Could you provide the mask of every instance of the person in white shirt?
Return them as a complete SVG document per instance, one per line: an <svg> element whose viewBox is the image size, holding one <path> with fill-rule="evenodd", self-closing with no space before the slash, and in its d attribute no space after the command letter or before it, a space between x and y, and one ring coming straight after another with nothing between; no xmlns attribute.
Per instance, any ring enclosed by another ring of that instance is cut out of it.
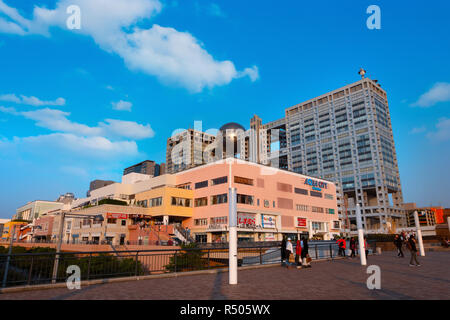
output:
<svg viewBox="0 0 450 320"><path fill-rule="evenodd" d="M292 253L293 255L293 246L291 240L291 238L288 238L286 244L286 264L288 267L291 263L289 262L289 258Z"/></svg>

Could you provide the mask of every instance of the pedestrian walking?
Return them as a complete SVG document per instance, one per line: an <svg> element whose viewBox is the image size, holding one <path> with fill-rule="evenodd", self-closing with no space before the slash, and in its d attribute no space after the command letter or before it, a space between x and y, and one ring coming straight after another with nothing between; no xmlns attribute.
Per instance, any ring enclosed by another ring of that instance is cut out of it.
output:
<svg viewBox="0 0 450 320"><path fill-rule="evenodd" d="M291 256L292 256L294 251L293 250L293 246L291 240L291 238L287 238L286 249L286 257L287 261L286 264L288 268L291 264L290 259L291 261Z"/></svg>
<svg viewBox="0 0 450 320"><path fill-rule="evenodd" d="M417 258L417 252L416 241L414 235L411 235L408 240L408 247L411 253L411 257L409 265L411 266L415 266L414 265L413 263L414 261L416 266L420 266L420 264Z"/></svg>
<svg viewBox="0 0 450 320"><path fill-rule="evenodd" d="M285 264L286 260L286 238L287 237L283 236L281 244L281 265L283 266Z"/></svg>
<svg viewBox="0 0 450 320"><path fill-rule="evenodd" d="M338 253L339 256L343 256L343 257L347 256L345 254L346 246L346 242L345 238L339 238L337 242L339 250Z"/></svg>
<svg viewBox="0 0 450 320"><path fill-rule="evenodd" d="M394 244L397 248L398 253L398 257L399 257L403 258L404 256L403 251L402 253L402 248L403 242L400 237L399 235L396 235L394 239Z"/></svg>
<svg viewBox="0 0 450 320"><path fill-rule="evenodd" d="M302 262L302 266L305 268L309 268L311 267L310 263L310 259L308 251L309 250L308 246L308 242L307 237L303 237L302 242L303 240L303 245L301 253Z"/></svg>
<svg viewBox="0 0 450 320"><path fill-rule="evenodd" d="M336 243L338 246L338 256L343 256L342 251L342 238L339 238L336 242Z"/></svg>
<svg viewBox="0 0 450 320"><path fill-rule="evenodd" d="M364 237L364 248L365 252L366 260L368 259L368 252L369 252L368 248L367 237Z"/></svg>
<svg viewBox="0 0 450 320"><path fill-rule="evenodd" d="M301 257L302 249L302 244L300 238L299 238L296 243L296 250L295 255L296 253L295 260L297 269L301 269L302 267Z"/></svg>
<svg viewBox="0 0 450 320"><path fill-rule="evenodd" d="M356 257L356 242L354 237L353 236L350 240L350 245L351 253L350 257L352 258Z"/></svg>

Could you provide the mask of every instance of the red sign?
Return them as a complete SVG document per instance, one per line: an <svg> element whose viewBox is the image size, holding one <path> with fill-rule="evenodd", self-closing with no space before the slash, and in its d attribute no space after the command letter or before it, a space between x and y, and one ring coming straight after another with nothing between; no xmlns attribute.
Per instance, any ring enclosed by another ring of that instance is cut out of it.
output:
<svg viewBox="0 0 450 320"><path fill-rule="evenodd" d="M237 223L239 224L243 224L256 225L256 219L254 214L252 214L238 213L238 219Z"/></svg>
<svg viewBox="0 0 450 320"><path fill-rule="evenodd" d="M297 217L297 227L305 227L307 226L306 219L306 218Z"/></svg>
<svg viewBox="0 0 450 320"><path fill-rule="evenodd" d="M108 218L119 219L127 219L127 214L117 213L108 213L107 216Z"/></svg>

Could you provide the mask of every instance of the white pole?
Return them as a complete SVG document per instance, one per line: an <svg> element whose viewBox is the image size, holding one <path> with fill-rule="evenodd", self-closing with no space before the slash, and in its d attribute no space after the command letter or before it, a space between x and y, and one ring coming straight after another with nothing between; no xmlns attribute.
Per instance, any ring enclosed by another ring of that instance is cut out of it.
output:
<svg viewBox="0 0 450 320"><path fill-rule="evenodd" d="M421 256L425 256L425 254L422 237L422 233L421 231L419 219L417 210L415 211L414 212L414 216L416 228L417 235L419 246L420 254Z"/></svg>
<svg viewBox="0 0 450 320"><path fill-rule="evenodd" d="M447 217L447 221L449 232L450 230L450 216Z"/></svg>
<svg viewBox="0 0 450 320"><path fill-rule="evenodd" d="M229 284L232 285L237 284L237 268L238 264L237 257L237 208L236 204L237 200L236 192L236 188L229 188Z"/></svg>
<svg viewBox="0 0 450 320"><path fill-rule="evenodd" d="M365 266L367 264L366 260L364 240L364 231L362 225L362 221L360 205L358 203L356 206L356 216L358 233L359 249L360 258L361 262L361 265Z"/></svg>

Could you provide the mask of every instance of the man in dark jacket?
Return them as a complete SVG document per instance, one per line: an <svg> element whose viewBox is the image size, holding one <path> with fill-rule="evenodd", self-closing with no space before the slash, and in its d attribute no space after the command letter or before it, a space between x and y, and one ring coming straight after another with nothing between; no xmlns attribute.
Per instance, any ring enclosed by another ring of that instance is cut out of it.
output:
<svg viewBox="0 0 450 320"><path fill-rule="evenodd" d="M283 266L285 262L286 258L286 239L283 235L283 238L281 244L281 265Z"/></svg>
<svg viewBox="0 0 450 320"><path fill-rule="evenodd" d="M413 261L417 266L421 266L420 265L417 258L417 252L416 241L414 235L411 235L408 241L408 246L411 252L410 266L414 266Z"/></svg>
<svg viewBox="0 0 450 320"><path fill-rule="evenodd" d="M351 253L350 257L352 258L356 257L356 242L354 237L353 236L350 240L350 245Z"/></svg>
<svg viewBox="0 0 450 320"><path fill-rule="evenodd" d="M394 244L397 248L398 252L398 257L402 257L403 259L404 255L402 251L402 248L403 242L400 237L399 235L396 235L394 239Z"/></svg>

